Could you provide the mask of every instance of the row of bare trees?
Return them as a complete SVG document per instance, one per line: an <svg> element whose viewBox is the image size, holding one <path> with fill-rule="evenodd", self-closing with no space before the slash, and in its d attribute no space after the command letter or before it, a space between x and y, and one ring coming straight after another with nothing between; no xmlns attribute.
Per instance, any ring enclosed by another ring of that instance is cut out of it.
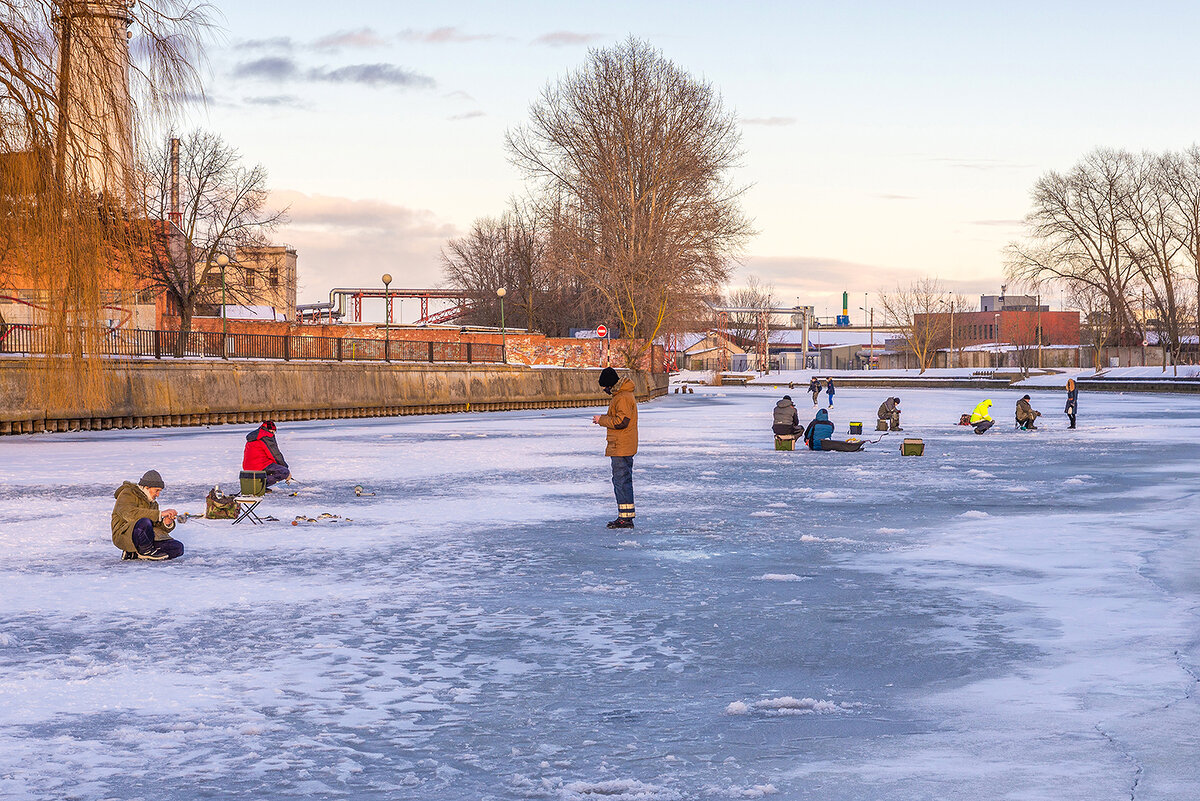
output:
<svg viewBox="0 0 1200 801"><path fill-rule="evenodd" d="M704 319L703 302L723 286L752 228L739 207L743 188L732 184L730 174L741 160L739 127L713 87L685 72L648 43L632 38L612 47L592 51L583 67L548 86L531 108L529 121L506 134L509 157L527 179L529 196L499 218L479 221L469 234L448 244L442 256L446 283L493 291L513 280L522 322L554 332L606 322L624 338L647 343L689 320ZM478 308L481 317L493 319L491 307Z"/></svg>
<svg viewBox="0 0 1200 801"><path fill-rule="evenodd" d="M1178 364L1184 345L1200 330L1200 146L1180 152L1141 153L1104 149L1095 150L1065 173L1049 172L1038 180L1032 191L1033 206L1027 217L1028 237L1008 248L1010 276L1032 286L1057 285L1065 290L1084 313L1096 346L1136 344L1153 332L1172 363Z"/></svg>

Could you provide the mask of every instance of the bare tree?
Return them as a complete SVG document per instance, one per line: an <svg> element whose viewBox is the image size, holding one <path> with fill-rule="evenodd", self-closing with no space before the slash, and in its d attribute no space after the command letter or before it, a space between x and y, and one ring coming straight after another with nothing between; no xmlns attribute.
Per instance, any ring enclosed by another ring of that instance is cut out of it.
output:
<svg viewBox="0 0 1200 801"><path fill-rule="evenodd" d="M500 218L482 218L476 221L468 234L450 241L442 251L443 278L447 285L468 290L473 297L464 321L479 325L497 325L501 321L496 289L506 288L506 320L509 325L563 336L569 327L586 325L588 304L584 301L582 288L570 273L554 269L550 258L554 245L545 221L531 205L514 200Z"/></svg>
<svg viewBox="0 0 1200 801"><path fill-rule="evenodd" d="M1066 174L1049 172L1037 181L1032 194L1033 208L1026 217L1030 242L1009 245L1008 272L1014 279L1031 281L1058 280L1070 284L1083 284L1099 292L1108 304L1112 330L1119 339L1128 340L1142 331L1139 321L1131 310L1132 288L1138 279L1138 265L1129 253L1136 235L1126 213L1125 203L1135 168L1132 158L1126 152L1097 150L1087 156Z"/></svg>
<svg viewBox="0 0 1200 801"><path fill-rule="evenodd" d="M1160 163L1166 192L1169 196L1176 227L1176 233L1181 245L1181 254L1191 266L1195 305L1191 308L1193 329L1197 337L1198 356L1200 353L1200 146L1195 145L1181 153L1169 153L1164 155Z"/></svg>
<svg viewBox="0 0 1200 801"><path fill-rule="evenodd" d="M936 354L939 349L948 345L950 329L948 306L952 297L937 279L925 278L913 282L907 287L897 287L896 291L880 293L879 300L885 325L897 328L903 336L907 348L916 358L921 374L933 366Z"/></svg>
<svg viewBox="0 0 1200 801"><path fill-rule="evenodd" d="M172 162L169 144L152 152L146 173L146 206L152 219L163 222L152 228L147 244L152 257L146 261L144 277L149 284L164 291L178 308L180 319L180 349L200 303L213 303L225 283L216 259L221 253L229 257L239 249L268 245L268 234L286 219L286 212L270 208L266 169L262 165L244 166L239 153L215 133L197 130L182 139L180 149L179 222L170 222L172 210ZM231 300L245 300L242 282L237 282Z"/></svg>
<svg viewBox="0 0 1200 801"><path fill-rule="evenodd" d="M726 297L725 304L731 308L755 310L747 312L733 312L728 315L727 329L732 339L742 348L751 348L761 338L763 316L774 304L774 287L761 281L758 276L748 276L745 286L731 290ZM778 334L774 337L778 340Z"/></svg>
<svg viewBox="0 0 1200 801"><path fill-rule="evenodd" d="M611 48L593 50L583 68L547 87L530 111L530 122L507 133L507 144L513 162L541 188L562 257L555 266L572 272L611 311L624 338L645 343L628 357L635 362L679 309L727 281L732 259L752 231L738 204L743 190L732 186L727 175L740 163L740 136L736 121L712 86L692 77L644 41L631 38Z"/></svg>

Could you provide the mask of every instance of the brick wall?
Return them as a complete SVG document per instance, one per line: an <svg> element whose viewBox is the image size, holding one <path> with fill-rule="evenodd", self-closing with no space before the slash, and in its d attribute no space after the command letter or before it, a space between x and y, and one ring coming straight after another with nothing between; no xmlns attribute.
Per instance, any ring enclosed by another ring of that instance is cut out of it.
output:
<svg viewBox="0 0 1200 801"><path fill-rule="evenodd" d="M463 332L457 327L391 327L386 330L381 324L303 323L231 319L226 321L228 333L369 339L383 340L386 334L393 341L422 341L501 344L502 340L506 342L509 363L542 366L581 367L625 366L624 353L640 349L642 343L637 341L563 338L554 338L535 333L510 333L503 337L500 333L480 332ZM193 330L216 333L222 330L221 318L193 318ZM649 350L639 358L639 369L650 372L661 371L661 366L655 364ZM165 329L178 329L178 318L164 317L163 321Z"/></svg>

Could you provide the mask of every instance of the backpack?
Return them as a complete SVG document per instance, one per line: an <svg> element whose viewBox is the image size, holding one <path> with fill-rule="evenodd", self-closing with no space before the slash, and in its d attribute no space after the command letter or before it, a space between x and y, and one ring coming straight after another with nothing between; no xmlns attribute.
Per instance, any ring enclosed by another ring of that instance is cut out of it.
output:
<svg viewBox="0 0 1200 801"><path fill-rule="evenodd" d="M214 487L209 492L206 498L206 508L205 517L209 519L236 519L238 515L238 509L237 504L233 497L227 496L219 492L218 488Z"/></svg>

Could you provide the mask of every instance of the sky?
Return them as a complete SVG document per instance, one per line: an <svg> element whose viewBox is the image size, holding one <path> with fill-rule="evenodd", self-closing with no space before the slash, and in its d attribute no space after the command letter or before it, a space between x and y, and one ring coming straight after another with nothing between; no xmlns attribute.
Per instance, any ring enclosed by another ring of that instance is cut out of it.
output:
<svg viewBox="0 0 1200 801"><path fill-rule="evenodd" d="M878 292L930 275L967 294L996 293L1003 279L1004 246L1020 236L1032 183L1049 170L1066 170L1093 148L1182 149L1197 141L1200 111L1192 101L1200 54L1191 39L1200 11L1185 3L941 3L673 2L541 3L261 0L251 3L217 0L219 39L208 48L205 107L192 108L182 126L211 128L269 172L274 202L289 208L290 222L275 235L299 251L300 302L324 301L333 286L378 286L381 273L391 272L396 287L437 285L440 249L479 217L497 214L526 187L504 152L504 131L521 124L542 88L583 65L590 51L632 35L647 40L678 65L714 86L741 122L745 156L732 178L747 187L743 207L757 229L734 274L734 287L753 276L773 285L781 304L811 303L820 315L836 313L844 290L851 294L851 311L875 304Z"/></svg>

